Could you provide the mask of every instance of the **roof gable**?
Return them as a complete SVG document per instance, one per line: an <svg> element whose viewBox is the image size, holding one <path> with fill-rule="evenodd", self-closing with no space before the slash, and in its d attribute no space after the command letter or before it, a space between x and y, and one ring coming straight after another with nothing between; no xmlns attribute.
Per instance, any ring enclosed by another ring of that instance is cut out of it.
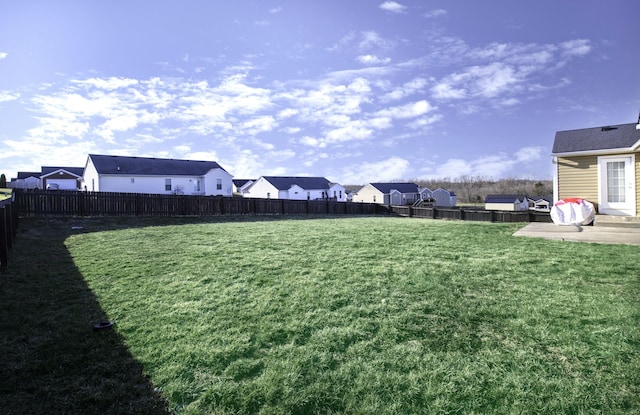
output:
<svg viewBox="0 0 640 415"><path fill-rule="evenodd" d="M390 194L392 190L396 190L403 194L410 193L418 193L418 188L417 184L413 183L370 183L371 187L372 186L384 194Z"/></svg>
<svg viewBox="0 0 640 415"><path fill-rule="evenodd" d="M306 190L327 189L330 187L329 182L325 177L295 177L273 176L263 176L263 179L269 182L278 190L289 190L292 186L296 185L301 188Z"/></svg>
<svg viewBox="0 0 640 415"><path fill-rule="evenodd" d="M640 129L636 129L638 124L634 123L622 124L603 127L597 127L573 130L561 131L556 132L552 153L557 154L585 152L606 152L606 150L633 150L640 146Z"/></svg>
<svg viewBox="0 0 640 415"><path fill-rule="evenodd" d="M83 167L60 167L46 166L42 166L41 169L41 177L44 177L50 175L59 171L64 171L69 173L75 176L80 177L83 175L84 169Z"/></svg>
<svg viewBox="0 0 640 415"><path fill-rule="evenodd" d="M202 176L214 169L219 169L224 170L217 162L153 158L101 155L88 155L99 174L126 175L163 176Z"/></svg>

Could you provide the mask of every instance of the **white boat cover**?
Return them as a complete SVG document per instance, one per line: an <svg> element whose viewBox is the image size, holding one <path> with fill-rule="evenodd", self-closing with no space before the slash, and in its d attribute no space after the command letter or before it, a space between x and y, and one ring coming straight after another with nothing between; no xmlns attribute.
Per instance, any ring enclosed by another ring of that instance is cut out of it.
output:
<svg viewBox="0 0 640 415"><path fill-rule="evenodd" d="M577 226L590 224L595 219L595 210L594 205L590 202L580 198L564 198L555 203L551 209L550 215L554 223L560 225L573 225Z"/></svg>

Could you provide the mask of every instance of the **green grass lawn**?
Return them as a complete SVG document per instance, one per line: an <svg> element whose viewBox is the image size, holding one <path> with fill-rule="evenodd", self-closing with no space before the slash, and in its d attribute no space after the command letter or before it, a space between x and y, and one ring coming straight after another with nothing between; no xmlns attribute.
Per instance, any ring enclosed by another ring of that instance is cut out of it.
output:
<svg viewBox="0 0 640 415"><path fill-rule="evenodd" d="M17 382L0 381L0 394L17 407L12 413L33 412L27 392L49 386L48 395L69 394L57 407L72 405L90 414L100 401L102 413L144 413L145 406L160 408L165 402L173 412L184 414L426 414L438 413L587 414L640 412L640 247L578 243L511 237L522 224L495 224L382 217L355 218L261 218L228 220L180 219L95 219L25 220L0 288L1 328L9 333L1 348L3 377L21 377ZM35 246L59 257L48 264L21 256ZM94 333L89 326L104 316L116 322L115 329ZM78 366L101 354L98 380ZM112 388L102 401L97 395L118 377L123 384ZM64 386L52 386L35 377L43 373ZM62 356L63 363L46 363L46 357ZM61 321L63 327L53 327L52 316ZM89 380L66 380L67 374ZM62 349L54 355L46 346Z"/></svg>

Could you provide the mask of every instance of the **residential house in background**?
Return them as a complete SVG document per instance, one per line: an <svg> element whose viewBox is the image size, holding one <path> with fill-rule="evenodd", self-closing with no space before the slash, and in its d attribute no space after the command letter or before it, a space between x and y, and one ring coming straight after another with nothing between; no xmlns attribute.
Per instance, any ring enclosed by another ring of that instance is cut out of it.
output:
<svg viewBox="0 0 640 415"><path fill-rule="evenodd" d="M80 189L84 167L64 167L42 166L40 172L18 172L17 177L11 180L8 184L9 187L19 189L37 189L60 190L76 190Z"/></svg>
<svg viewBox="0 0 640 415"><path fill-rule="evenodd" d="M527 196L523 195L488 195L485 200L485 209L488 210L515 211L527 211L529 208L529 200Z"/></svg>
<svg viewBox="0 0 640 415"><path fill-rule="evenodd" d="M440 207L452 207L456 206L457 200L456 194L447 190L442 188L438 188L432 192L431 196L435 201L435 206Z"/></svg>
<svg viewBox="0 0 640 415"><path fill-rule="evenodd" d="M374 203L389 205L406 205L415 203L420 198L418 185L414 183L369 183L358 190L353 196L353 202Z"/></svg>
<svg viewBox="0 0 640 415"><path fill-rule="evenodd" d="M43 189L54 190L77 190L81 188L82 177L84 171L84 167L59 167L43 166L42 169L40 178L41 184Z"/></svg>
<svg viewBox="0 0 640 415"><path fill-rule="evenodd" d="M243 197L254 198L279 199L302 200L315 200L332 199L338 201L346 201L346 193L344 187L336 183L332 183L327 179L323 177L311 177L271 176L262 176L243 190Z"/></svg>
<svg viewBox="0 0 640 415"><path fill-rule="evenodd" d="M234 179L232 180L233 184L233 193L236 193L243 194L246 189L252 184L255 182L255 179Z"/></svg>
<svg viewBox="0 0 640 415"><path fill-rule="evenodd" d="M16 189L38 189L42 188L40 178L42 172L18 172L17 177L12 179L7 185L8 187Z"/></svg>
<svg viewBox="0 0 640 415"><path fill-rule="evenodd" d="M535 199L529 197L529 209L541 212L550 212L551 208L553 205L553 201L552 197L540 197Z"/></svg>
<svg viewBox="0 0 640 415"><path fill-rule="evenodd" d="M637 216L640 209L640 115L636 123L622 124L563 131L556 132L552 152L554 167L554 202L566 198L582 198L592 203L600 214L627 216Z"/></svg>
<svg viewBox="0 0 640 415"><path fill-rule="evenodd" d="M89 154L84 170L83 181L83 189L89 191L164 194L209 195L232 196L233 189L232 176L215 161L199 161L172 159L104 155Z"/></svg>

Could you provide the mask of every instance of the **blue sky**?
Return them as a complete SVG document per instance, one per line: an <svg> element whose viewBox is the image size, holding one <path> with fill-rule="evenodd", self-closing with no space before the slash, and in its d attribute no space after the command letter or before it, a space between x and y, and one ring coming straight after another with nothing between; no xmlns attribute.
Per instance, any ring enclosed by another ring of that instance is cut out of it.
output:
<svg viewBox="0 0 640 415"><path fill-rule="evenodd" d="M533 1L326 0L220 1L112 0L108 1L23 1L0 4L0 171L10 179L19 171L38 171L41 166L83 166L89 153L217 161L236 178L256 178L263 175L318 175L343 184L469 176L548 179L552 178L551 149L555 131L636 121L640 110L640 4L637 0Z"/></svg>

